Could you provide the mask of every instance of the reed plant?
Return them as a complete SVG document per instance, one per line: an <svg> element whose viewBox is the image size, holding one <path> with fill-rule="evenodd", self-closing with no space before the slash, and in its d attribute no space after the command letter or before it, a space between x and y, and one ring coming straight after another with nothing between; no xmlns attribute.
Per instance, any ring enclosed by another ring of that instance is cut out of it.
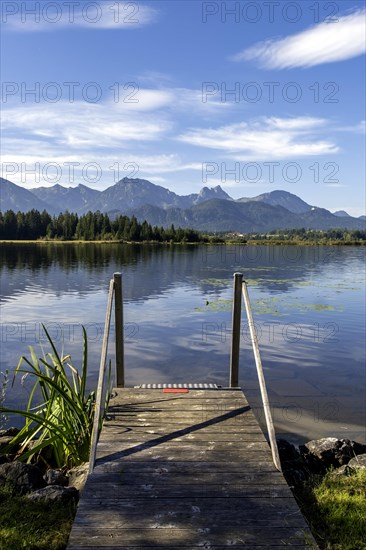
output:
<svg viewBox="0 0 366 550"><path fill-rule="evenodd" d="M88 392L86 387L88 370L88 347L86 331L83 326L83 351L81 369L79 370L72 364L70 355L59 354L46 328L42 325L47 340L51 350L46 354L42 347L43 357L38 359L34 348L30 346L30 358L22 356L14 373L14 378L19 375L32 378L32 385L26 409L22 410L0 407L0 413L19 415L23 417L25 421L24 425L13 439L9 445L8 451L15 453L15 458L21 460L29 462L36 462L43 461L49 466L60 468L70 468L88 460L89 456L95 407L95 391ZM110 393L110 367L107 386L105 410L106 410ZM39 394L41 394L41 403L39 404Z"/></svg>
<svg viewBox="0 0 366 550"><path fill-rule="evenodd" d="M6 424L7 420L7 416L5 414L1 413L1 409L4 401L5 400L6 390L8 383L9 379L8 370L3 371L0 371L0 430L4 428Z"/></svg>

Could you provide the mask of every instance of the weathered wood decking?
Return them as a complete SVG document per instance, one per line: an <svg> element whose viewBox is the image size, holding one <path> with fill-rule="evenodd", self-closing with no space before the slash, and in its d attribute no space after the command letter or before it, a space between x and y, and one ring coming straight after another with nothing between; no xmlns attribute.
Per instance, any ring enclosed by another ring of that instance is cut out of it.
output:
<svg viewBox="0 0 366 550"><path fill-rule="evenodd" d="M142 548L171 550L180 549L200 550L204 549L223 550L234 545L236 549L265 548L316 547L315 542L284 478L274 467L270 449L241 389L193 390L183 394L165 393L160 389L116 389L117 396L112 400L109 411L109 421L105 422L98 446L96 467L88 479L82 495L68 545L69 550L115 549L136 550Z"/></svg>

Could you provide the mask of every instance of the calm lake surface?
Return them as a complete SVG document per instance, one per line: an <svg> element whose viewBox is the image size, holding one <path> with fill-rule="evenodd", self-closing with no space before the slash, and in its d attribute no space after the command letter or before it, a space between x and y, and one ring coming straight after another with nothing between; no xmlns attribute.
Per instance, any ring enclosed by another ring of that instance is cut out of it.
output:
<svg viewBox="0 0 366 550"><path fill-rule="evenodd" d="M284 436L296 443L323 436L347 437L366 443L365 308L365 247L230 246L132 246L117 244L0 244L1 347L0 371L15 369L21 355L28 355L28 345L34 345L41 356L38 340L44 341L40 324L45 323L60 349L71 355L75 366L80 362L82 346L81 324L86 327L90 346L90 387L96 386L109 280L115 271L123 273L124 299L126 385L131 386L143 383L172 382L211 382L227 386L229 374L232 284L234 272L241 271L247 280L277 435ZM262 425L264 417L261 407L256 373L245 314L243 309L241 342L240 383ZM7 392L7 405L25 405L30 387L28 379L21 384L20 379ZM114 330L112 326L110 356L113 360Z"/></svg>

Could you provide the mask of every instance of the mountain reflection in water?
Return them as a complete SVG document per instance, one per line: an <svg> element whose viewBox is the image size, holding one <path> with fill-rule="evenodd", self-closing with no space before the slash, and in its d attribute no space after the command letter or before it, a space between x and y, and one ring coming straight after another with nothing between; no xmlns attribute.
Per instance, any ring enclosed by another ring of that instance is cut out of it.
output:
<svg viewBox="0 0 366 550"><path fill-rule="evenodd" d="M90 386L96 382L107 297L108 282L114 271L122 271L125 317L126 385L150 382L214 382L226 385L228 381L230 343L232 274L239 270L247 280L277 432L295 441L328 435L366 440L365 427L365 249L361 247L261 246L176 246L44 243L40 244L2 244L0 248L0 288L2 340L0 370L16 368L20 355L28 354L28 345L35 345L42 334L41 323L45 323L59 346L72 355L76 364L81 355L81 323L87 327L90 346ZM240 382L259 418L263 421L248 328L243 314L242 324ZM22 388L19 384L7 394L10 402L21 404L26 400L27 384ZM113 360L113 344L109 352Z"/></svg>

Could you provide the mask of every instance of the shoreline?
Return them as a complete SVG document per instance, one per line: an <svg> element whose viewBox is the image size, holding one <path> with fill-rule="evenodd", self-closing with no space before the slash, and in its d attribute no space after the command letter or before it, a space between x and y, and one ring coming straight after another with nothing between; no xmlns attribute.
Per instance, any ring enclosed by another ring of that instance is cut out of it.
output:
<svg viewBox="0 0 366 550"><path fill-rule="evenodd" d="M329 246L366 246L366 241L340 241L321 242L317 241L277 240L270 241L266 240L258 240L234 241L230 240L222 242L191 242L151 241L136 241L114 240L70 240L50 239L46 240L42 239L28 240L1 239L0 244L55 244L59 245L66 244L108 244L112 245L119 244L132 246L139 245L170 246L197 246L201 245L206 246L235 246L239 245L244 246Z"/></svg>

